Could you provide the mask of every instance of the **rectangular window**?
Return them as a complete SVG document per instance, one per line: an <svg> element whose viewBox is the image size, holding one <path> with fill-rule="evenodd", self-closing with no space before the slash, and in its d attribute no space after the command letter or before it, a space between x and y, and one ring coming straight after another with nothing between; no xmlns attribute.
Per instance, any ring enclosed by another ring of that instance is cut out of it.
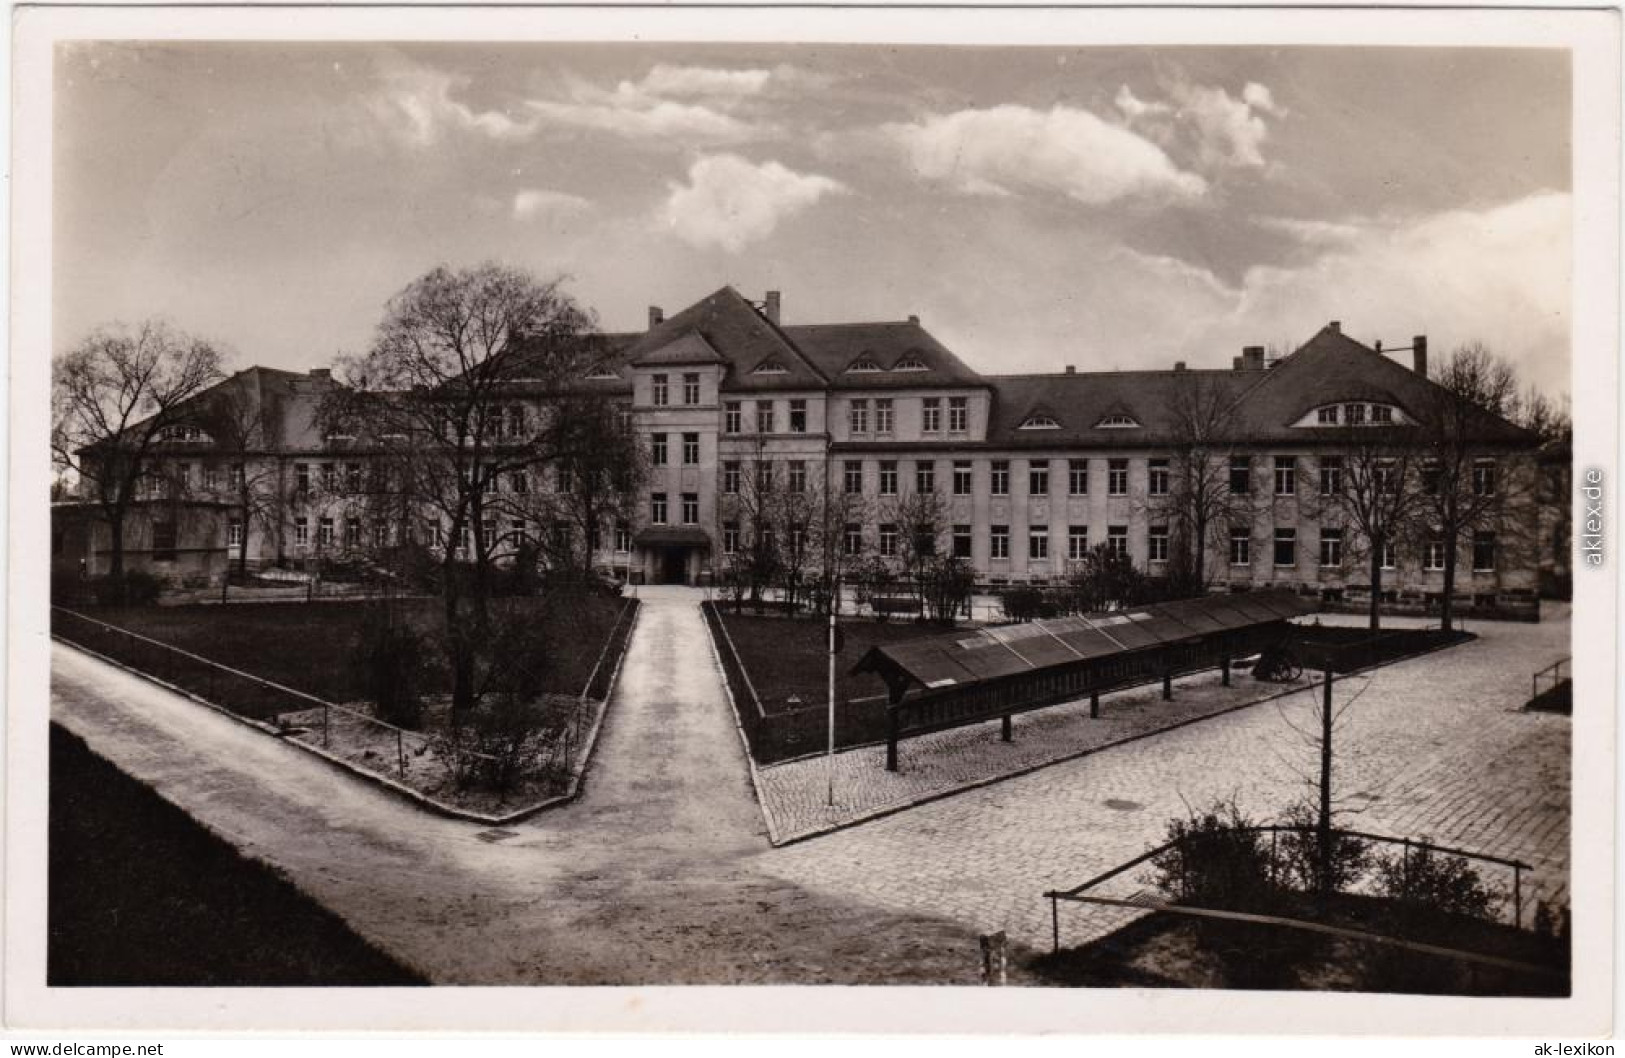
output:
<svg viewBox="0 0 1625 1058"><path fill-rule="evenodd" d="M898 530L896 524L886 523L879 526L879 554L883 557L896 557L898 550Z"/></svg>
<svg viewBox="0 0 1625 1058"><path fill-rule="evenodd" d="M626 553L630 551L631 545L631 534L630 529L625 523L617 522L614 531L614 550L618 553Z"/></svg>
<svg viewBox="0 0 1625 1058"><path fill-rule="evenodd" d="M1343 491L1342 480L1343 461L1341 457L1335 456L1322 456L1319 462L1319 491L1321 496L1331 496L1339 494Z"/></svg>
<svg viewBox="0 0 1625 1058"><path fill-rule="evenodd" d="M772 401L756 401L756 432L763 434L769 434L774 432L775 424L774 405Z"/></svg>
<svg viewBox="0 0 1625 1058"><path fill-rule="evenodd" d="M792 399L789 403L789 432L799 434L807 432L807 401L803 399Z"/></svg>
<svg viewBox="0 0 1625 1058"><path fill-rule="evenodd" d="M1370 406L1370 416L1371 422L1376 423L1388 424L1393 422L1393 410L1390 406L1378 404L1374 404Z"/></svg>
<svg viewBox="0 0 1625 1058"><path fill-rule="evenodd" d="M915 555L928 558L936 556L937 542L934 532L929 527L922 527L915 530L911 544Z"/></svg>
<svg viewBox="0 0 1625 1058"><path fill-rule="evenodd" d="M972 493L973 481L973 469L970 461L955 461L952 470L952 486L953 494L957 496L967 496Z"/></svg>
<svg viewBox="0 0 1625 1058"><path fill-rule="evenodd" d="M187 463L178 463L176 470L176 478L178 483L182 489L189 489L192 481L191 464Z"/></svg>
<svg viewBox="0 0 1625 1058"><path fill-rule="evenodd" d="M1396 569L1397 564L1397 549L1393 541L1384 541L1379 550L1379 563L1381 569L1388 570Z"/></svg>
<svg viewBox="0 0 1625 1058"><path fill-rule="evenodd" d="M202 486L204 490L211 492L217 491L219 487L219 477L218 468L212 464L203 466L202 475Z"/></svg>
<svg viewBox="0 0 1625 1058"><path fill-rule="evenodd" d="M229 489L239 492L245 485L246 480L245 467L244 463L233 463L229 465L227 481Z"/></svg>
<svg viewBox="0 0 1625 1058"><path fill-rule="evenodd" d="M1251 469L1250 456L1233 456L1230 461L1229 474L1229 489L1232 494L1243 495L1251 492Z"/></svg>
<svg viewBox="0 0 1625 1058"><path fill-rule="evenodd" d="M1047 463L1030 463L1028 488L1029 496L1047 496L1049 492L1049 467Z"/></svg>
<svg viewBox="0 0 1625 1058"><path fill-rule="evenodd" d="M931 397L922 399L922 432L933 433L941 431L941 398Z"/></svg>
<svg viewBox="0 0 1625 1058"><path fill-rule="evenodd" d="M934 493L936 488L935 481L935 463L926 461L918 461L915 465L915 489L918 494L925 495Z"/></svg>
<svg viewBox="0 0 1625 1058"><path fill-rule="evenodd" d="M773 489L774 470L771 461L757 460L754 464L755 493L759 496L765 496L771 493Z"/></svg>
<svg viewBox="0 0 1625 1058"><path fill-rule="evenodd" d="M1029 560L1047 560L1049 548L1048 525L1035 525L1028 528Z"/></svg>
<svg viewBox="0 0 1625 1058"><path fill-rule="evenodd" d="M655 466L663 466L667 464L667 441L668 435L664 433L651 434L650 453L651 464Z"/></svg>
<svg viewBox="0 0 1625 1058"><path fill-rule="evenodd" d="M1475 496L1493 496L1496 491L1496 462L1492 459L1478 459L1474 461L1472 472L1472 488Z"/></svg>
<svg viewBox="0 0 1625 1058"><path fill-rule="evenodd" d="M555 491L560 494L567 494L573 492L573 469L568 465L561 465L556 468L555 475L556 484Z"/></svg>
<svg viewBox="0 0 1625 1058"><path fill-rule="evenodd" d="M1442 468L1437 460L1428 460L1423 463L1420 472L1422 490L1425 495L1432 496L1438 495L1442 480Z"/></svg>
<svg viewBox="0 0 1625 1058"><path fill-rule="evenodd" d="M686 466L698 465L700 461L700 445L698 433L683 433L682 438L682 464Z"/></svg>
<svg viewBox="0 0 1625 1058"><path fill-rule="evenodd" d="M1087 558L1089 547L1088 526L1068 526L1068 559L1072 561L1079 561Z"/></svg>
<svg viewBox="0 0 1625 1058"><path fill-rule="evenodd" d="M308 517L300 516L294 520L294 541L296 546L304 547L309 545L309 532Z"/></svg>
<svg viewBox="0 0 1625 1058"><path fill-rule="evenodd" d="M1247 566L1251 564L1251 530L1247 527L1231 527L1229 535L1229 563L1234 566Z"/></svg>
<svg viewBox="0 0 1625 1058"><path fill-rule="evenodd" d="M667 494L662 492L651 494L651 523L657 525L664 525L667 521Z"/></svg>
<svg viewBox="0 0 1625 1058"><path fill-rule="evenodd" d="M725 555L734 555L739 551L740 533L738 522L724 522L722 533L722 547Z"/></svg>
<svg viewBox="0 0 1625 1058"><path fill-rule="evenodd" d="M898 491L898 474L896 461L882 461L879 465L879 494L884 495L896 495Z"/></svg>
<svg viewBox="0 0 1625 1058"><path fill-rule="evenodd" d="M382 548L388 545L388 528L384 523L380 522L373 525L372 539L372 543L375 548Z"/></svg>
<svg viewBox="0 0 1625 1058"><path fill-rule="evenodd" d="M699 499L697 493L682 493L681 498L681 509L682 525L694 525L698 523L699 517Z"/></svg>
<svg viewBox="0 0 1625 1058"><path fill-rule="evenodd" d="M227 530L227 546L234 548L240 547L243 542L243 523L240 518L234 517L229 520Z"/></svg>
<svg viewBox="0 0 1625 1058"><path fill-rule="evenodd" d="M792 493L804 493L807 488L807 466L805 461L794 460L788 462L787 473L787 483L788 491Z"/></svg>
<svg viewBox="0 0 1625 1058"><path fill-rule="evenodd" d="M330 547L334 542L334 519L329 516L324 516L319 519L318 528L318 544L323 547Z"/></svg>
<svg viewBox="0 0 1625 1058"><path fill-rule="evenodd" d="M152 560L157 561L174 561L177 557L177 530L176 523L172 521L155 521L152 526Z"/></svg>
<svg viewBox="0 0 1625 1058"><path fill-rule="evenodd" d="M481 525L481 548L488 553L494 548L496 540L496 522L491 519L483 519Z"/></svg>
<svg viewBox="0 0 1625 1058"><path fill-rule="evenodd" d="M955 558L969 560L972 556L972 527L968 524L953 524L952 531L952 553Z"/></svg>
<svg viewBox="0 0 1625 1058"><path fill-rule="evenodd" d="M1108 525L1107 545L1110 552L1119 557L1128 557L1128 527L1124 525Z"/></svg>
<svg viewBox="0 0 1625 1058"><path fill-rule="evenodd" d="M513 493L518 494L528 494L529 474L524 470L516 470L510 473L510 488Z"/></svg>
<svg viewBox="0 0 1625 1058"><path fill-rule="evenodd" d="M1169 491L1169 459L1151 459L1148 465L1148 495L1165 496Z"/></svg>
<svg viewBox="0 0 1625 1058"><path fill-rule="evenodd" d="M345 546L349 548L359 548L362 544L362 527L360 519L352 517L345 520Z"/></svg>
<svg viewBox="0 0 1625 1058"><path fill-rule="evenodd" d="M1472 567L1475 572L1493 572L1496 564L1496 534L1491 531L1478 531L1474 533L1472 544Z"/></svg>
<svg viewBox="0 0 1625 1058"><path fill-rule="evenodd" d="M852 460L843 461L843 493L850 495L861 494L863 485L862 466L860 461Z"/></svg>
<svg viewBox="0 0 1625 1058"><path fill-rule="evenodd" d="M1123 496L1128 494L1128 459L1113 459L1108 461L1108 496Z"/></svg>
<svg viewBox="0 0 1625 1058"><path fill-rule="evenodd" d="M1374 484L1378 492L1382 494L1392 494L1396 492L1399 486L1400 476L1399 468L1393 459L1381 459L1374 464L1372 475Z"/></svg>
<svg viewBox="0 0 1625 1058"><path fill-rule="evenodd" d="M664 406L668 404L668 376L663 373L655 373L651 378L652 404L656 406Z"/></svg>
<svg viewBox="0 0 1625 1058"><path fill-rule="evenodd" d="M1425 542L1423 552L1423 567L1427 570L1442 570L1445 565L1445 559L1446 549L1444 540L1439 536L1432 536Z"/></svg>
<svg viewBox="0 0 1625 1058"><path fill-rule="evenodd" d="M1009 493L1009 461L992 461L991 467L990 492L994 495L1005 495Z"/></svg>
<svg viewBox="0 0 1625 1058"><path fill-rule="evenodd" d="M687 405L696 405L700 403L700 375L696 373L684 373L682 377L683 385L683 403Z"/></svg>
<svg viewBox="0 0 1625 1058"><path fill-rule="evenodd" d="M849 409L849 431L854 434L867 434L869 427L868 400L855 399L850 402Z"/></svg>
<svg viewBox="0 0 1625 1058"><path fill-rule="evenodd" d="M1148 561L1153 562L1167 562L1169 551L1169 533L1167 525L1155 525L1148 528Z"/></svg>
<svg viewBox="0 0 1625 1058"><path fill-rule="evenodd" d="M893 432L894 412L894 401L889 398L875 399L875 429L878 434L889 434Z"/></svg>
<svg viewBox="0 0 1625 1058"><path fill-rule="evenodd" d="M1088 461L1084 459L1071 459L1068 466L1068 486L1069 494L1075 496L1088 494Z"/></svg>
<svg viewBox="0 0 1625 1058"><path fill-rule="evenodd" d="M722 487L722 493L729 495L737 495L740 489L741 475L741 463L735 460L723 462Z"/></svg>
<svg viewBox="0 0 1625 1058"><path fill-rule="evenodd" d="M990 529L990 558L997 560L1007 560L1009 556L1009 525L992 525Z"/></svg>
<svg viewBox="0 0 1625 1058"><path fill-rule="evenodd" d="M1344 416L1346 425L1362 425L1365 421L1366 404L1361 403L1351 403L1344 406Z"/></svg>
<svg viewBox="0 0 1625 1058"><path fill-rule="evenodd" d="M851 557L859 555L862 549L862 528L858 523L844 523L842 537L842 552L844 556Z"/></svg>
<svg viewBox="0 0 1625 1058"><path fill-rule="evenodd" d="M1274 461L1274 493L1278 496L1286 496L1295 495L1296 485L1296 456L1275 456Z"/></svg>
<svg viewBox="0 0 1625 1058"><path fill-rule="evenodd" d="M1278 567L1291 567L1296 565L1296 530L1292 528L1277 528L1274 532L1274 541L1273 564Z"/></svg>
<svg viewBox="0 0 1625 1058"><path fill-rule="evenodd" d="M1344 552L1344 537L1342 528L1322 528L1320 532L1319 545L1319 564L1323 567L1339 567L1343 564Z"/></svg>
<svg viewBox="0 0 1625 1058"><path fill-rule="evenodd" d="M742 432L742 424L741 401L727 401L724 406L724 433L731 435L736 435Z"/></svg>
<svg viewBox="0 0 1625 1058"><path fill-rule="evenodd" d="M295 476L296 480L295 487L297 493L301 495L308 495L311 491L311 477L309 463L297 463L295 467Z"/></svg>
<svg viewBox="0 0 1625 1058"><path fill-rule="evenodd" d="M528 542L528 525L526 519L513 519L510 523L510 529L511 535L516 545L522 545Z"/></svg>
<svg viewBox="0 0 1625 1058"><path fill-rule="evenodd" d="M954 397L949 399L949 423L948 428L951 433L963 433L968 431L968 397Z"/></svg>
<svg viewBox="0 0 1625 1058"><path fill-rule="evenodd" d="M345 489L351 493L360 493L363 489L363 467L361 463L352 462L345 465Z"/></svg>
<svg viewBox="0 0 1625 1058"><path fill-rule="evenodd" d="M1325 425L1336 425L1338 422L1338 407L1334 405L1318 409L1317 418L1317 423Z"/></svg>

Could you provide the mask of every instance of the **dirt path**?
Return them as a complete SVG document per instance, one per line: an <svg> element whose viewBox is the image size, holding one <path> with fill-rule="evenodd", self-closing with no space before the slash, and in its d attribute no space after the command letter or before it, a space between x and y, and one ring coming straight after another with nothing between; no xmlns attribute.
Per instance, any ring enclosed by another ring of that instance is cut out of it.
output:
<svg viewBox="0 0 1625 1058"><path fill-rule="evenodd" d="M466 984L974 983L978 944L973 933L947 920L885 911L833 895L819 895L760 869L766 842L743 756L693 591L649 588L581 802L512 828L508 837L430 816L348 778L325 763L69 648L53 644L53 716L124 770L148 783L238 847L283 869L297 885L348 920L357 931L437 982Z"/></svg>

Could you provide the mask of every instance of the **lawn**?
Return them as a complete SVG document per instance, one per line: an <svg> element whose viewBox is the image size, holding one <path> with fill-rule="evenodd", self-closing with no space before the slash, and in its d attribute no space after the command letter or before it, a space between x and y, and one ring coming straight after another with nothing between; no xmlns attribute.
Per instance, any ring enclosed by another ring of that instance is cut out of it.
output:
<svg viewBox="0 0 1625 1058"><path fill-rule="evenodd" d="M374 602L329 601L305 603L202 604L88 611L89 616L332 702L350 702L365 698L365 672L356 659L363 624ZM585 687L626 600L584 594L557 603L533 598L503 600L504 604L532 610L528 619L547 628L555 649L538 691L576 695ZM432 632L440 624L440 602L433 599L414 599L395 602L407 619ZM85 645L111 654L114 642L99 639ZM426 688L431 694L450 691L443 672L437 684ZM74 621L62 621L62 633L78 639ZM147 660L120 655L119 659L147 670ZM276 702L273 708L287 708L286 699ZM208 696L208 688L192 688Z"/></svg>
<svg viewBox="0 0 1625 1058"><path fill-rule="evenodd" d="M818 751L826 745L828 685L827 618L742 615L708 604L707 613L753 755L759 764L776 763ZM944 629L908 619L885 622L849 618L841 621L845 642L836 664L837 746L845 747L873 743L886 737L885 684L871 672L855 677L849 671L871 647L940 634ZM730 641L750 679L748 688L730 653ZM803 702L799 707L789 703L793 695Z"/></svg>
<svg viewBox="0 0 1625 1058"><path fill-rule="evenodd" d="M91 752L83 741L53 724L50 735L47 982L53 986L322 986L419 985L427 982L356 935L342 920L315 903L264 863L244 857L170 803Z"/></svg>

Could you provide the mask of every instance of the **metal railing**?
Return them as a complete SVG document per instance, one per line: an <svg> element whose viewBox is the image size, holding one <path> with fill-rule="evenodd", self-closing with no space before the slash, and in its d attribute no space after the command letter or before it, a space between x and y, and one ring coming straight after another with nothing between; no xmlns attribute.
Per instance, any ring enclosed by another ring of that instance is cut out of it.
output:
<svg viewBox="0 0 1625 1058"><path fill-rule="evenodd" d="M1531 675L1531 699L1538 698L1542 692L1542 680L1549 681L1550 688L1555 688L1561 685L1564 680L1571 678L1570 668L1571 664L1571 656L1565 656Z"/></svg>

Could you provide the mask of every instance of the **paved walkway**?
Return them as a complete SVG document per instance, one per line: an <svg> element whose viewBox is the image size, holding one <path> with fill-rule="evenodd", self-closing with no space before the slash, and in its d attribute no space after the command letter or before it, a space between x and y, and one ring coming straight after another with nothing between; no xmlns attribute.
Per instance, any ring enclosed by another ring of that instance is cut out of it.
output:
<svg viewBox="0 0 1625 1058"><path fill-rule="evenodd" d="M762 861L788 881L900 911L950 917L982 932L1006 929L1017 942L1048 947L1051 924L1045 889L1066 888L1141 853L1163 839L1168 819L1229 796L1257 818L1274 817L1309 791L1317 762L1312 699L1300 694L958 795L844 831L776 850ZM1570 651L1566 607L1539 625L1474 622L1477 641L1350 679L1338 688L1334 707L1350 706L1337 724L1335 786L1347 826L1397 836L1430 836L1438 842L1526 860L1535 865L1534 894L1564 901L1567 890L1571 721L1567 717L1521 712L1531 672ZM1063 910L1063 941L1079 943L1124 922L1123 913L1078 907ZM1140 873L1124 878L1129 891L1142 885Z"/></svg>
<svg viewBox="0 0 1625 1058"><path fill-rule="evenodd" d="M832 895L818 895L764 870L765 830L698 606L697 592L642 589L643 608L579 803L497 833L428 815L285 744L67 647L53 644L53 717L127 772L143 780L236 846L271 863L367 938L437 982L464 984L974 983L978 954L976 935L947 920L892 912Z"/></svg>

